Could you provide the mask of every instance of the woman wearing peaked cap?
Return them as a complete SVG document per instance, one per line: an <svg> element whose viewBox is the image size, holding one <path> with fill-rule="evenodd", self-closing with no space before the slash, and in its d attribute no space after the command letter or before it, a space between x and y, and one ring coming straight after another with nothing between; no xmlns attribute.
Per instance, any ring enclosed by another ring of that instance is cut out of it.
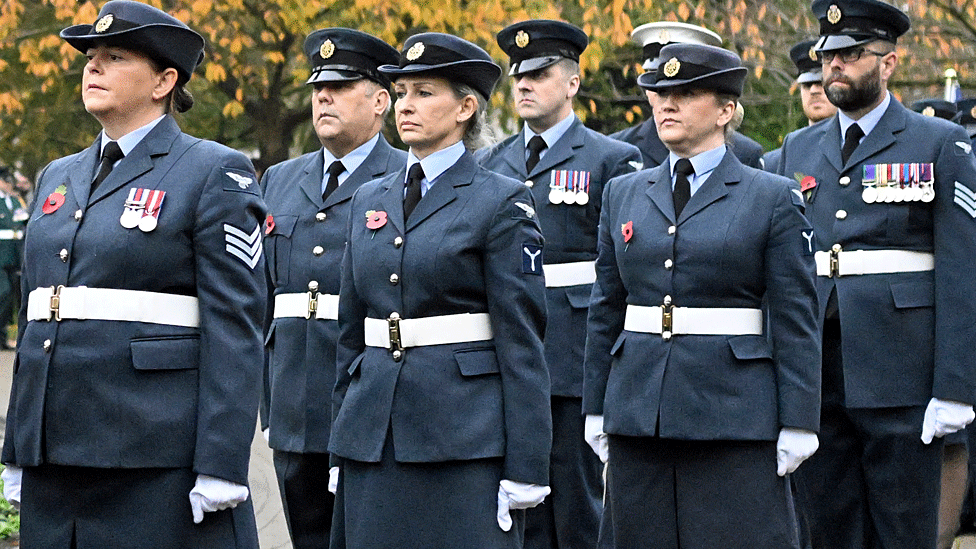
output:
<svg viewBox="0 0 976 549"><path fill-rule="evenodd" d="M501 70L480 47L448 34L424 33L407 39L398 64L379 67L394 81L396 122L401 138L410 148L406 166L396 173L362 186L354 197L340 289L337 383L333 403L334 420L329 449L338 468L332 548L520 548L525 508L539 504L547 493L551 424L548 399L549 382L541 341L545 326L545 291L541 257L543 243L530 193L524 185L479 167L470 152L481 145L488 99Z"/></svg>
<svg viewBox="0 0 976 549"><path fill-rule="evenodd" d="M670 151L668 161L653 169L614 179L604 194L597 264L588 320L583 400L588 442L608 464L608 494L611 499L613 536L619 548L793 548L797 545L785 477L816 450L819 413L819 341L817 335L812 232L801 211L802 197L791 192L789 180L742 165L726 145L746 71L735 54L710 45L674 44L663 47L654 81L641 83L659 95L653 114L659 135Z"/></svg>
<svg viewBox="0 0 976 549"><path fill-rule="evenodd" d="M3 450L5 498L21 505L23 546L42 548L168 547L257 548L257 535L247 485L249 450L254 431L263 350L261 325L267 302L260 234L265 212L252 166L245 156L221 145L182 134L172 115L189 109L193 101L184 86L203 57L204 39L184 24L154 7L126 0L105 3L95 23L65 28L60 35L89 58L81 76L84 107L103 127L91 148L50 163L38 178L38 197L26 228L23 286L25 304L20 313L18 351Z"/></svg>

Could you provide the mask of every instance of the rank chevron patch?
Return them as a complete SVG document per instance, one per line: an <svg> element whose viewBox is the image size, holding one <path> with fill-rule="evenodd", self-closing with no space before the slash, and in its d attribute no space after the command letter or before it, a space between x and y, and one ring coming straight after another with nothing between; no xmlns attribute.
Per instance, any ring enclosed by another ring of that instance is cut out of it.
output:
<svg viewBox="0 0 976 549"><path fill-rule="evenodd" d="M962 208L967 213L976 220L976 193L957 181L955 185L954 202Z"/></svg>
<svg viewBox="0 0 976 549"><path fill-rule="evenodd" d="M261 226L259 223L251 234L247 234L243 230L226 223L223 226L225 231L226 251L239 259L252 269L256 266L260 259L263 251L261 232Z"/></svg>

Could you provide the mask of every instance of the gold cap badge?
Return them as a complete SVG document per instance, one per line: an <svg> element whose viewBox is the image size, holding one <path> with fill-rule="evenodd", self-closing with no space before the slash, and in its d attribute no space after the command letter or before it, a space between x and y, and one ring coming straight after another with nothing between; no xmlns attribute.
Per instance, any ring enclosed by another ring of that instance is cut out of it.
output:
<svg viewBox="0 0 976 549"><path fill-rule="evenodd" d="M925 116L933 117L936 113L934 107L930 106L928 106L923 109L921 114Z"/></svg>
<svg viewBox="0 0 976 549"><path fill-rule="evenodd" d="M677 58L672 58L664 65L663 72L666 77L671 78L678 74L681 65Z"/></svg>
<svg viewBox="0 0 976 549"><path fill-rule="evenodd" d="M671 42L669 33L667 29L662 29L659 33L659 43L663 44L667 44Z"/></svg>
<svg viewBox="0 0 976 549"><path fill-rule="evenodd" d="M114 20L114 16L111 14L107 14L98 20L94 26L95 33L104 33L109 29L112 24Z"/></svg>
<svg viewBox="0 0 976 549"><path fill-rule="evenodd" d="M515 44L520 48L524 48L528 45L530 41L530 36L523 30L519 30L515 37Z"/></svg>
<svg viewBox="0 0 976 549"><path fill-rule="evenodd" d="M840 21L842 17L842 13L840 9L836 4L832 4L829 8L827 12L827 20L832 24L836 24Z"/></svg>
<svg viewBox="0 0 976 549"><path fill-rule="evenodd" d="M320 47L319 54L323 59L327 59L331 57L335 52L335 46L331 39L327 39Z"/></svg>
<svg viewBox="0 0 976 549"><path fill-rule="evenodd" d="M407 51L406 56L407 61L414 61L420 58L425 50L425 45L421 42L417 42Z"/></svg>
<svg viewBox="0 0 976 549"><path fill-rule="evenodd" d="M974 118L976 118L976 106L974 106L970 111L970 115Z"/></svg>
<svg viewBox="0 0 976 549"><path fill-rule="evenodd" d="M809 58L813 61L818 61L817 51L816 53L815 47L811 46L808 52L808 54Z"/></svg>

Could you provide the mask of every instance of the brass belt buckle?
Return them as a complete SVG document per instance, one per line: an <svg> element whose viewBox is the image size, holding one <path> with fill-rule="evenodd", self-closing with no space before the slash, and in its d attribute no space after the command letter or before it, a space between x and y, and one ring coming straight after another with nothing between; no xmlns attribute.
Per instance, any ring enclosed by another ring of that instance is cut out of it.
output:
<svg viewBox="0 0 976 549"><path fill-rule="evenodd" d="M393 312L387 320L388 324L390 343L390 348L392 352L394 360L400 360L403 354L404 348L402 345L399 323L401 319L398 313Z"/></svg>
<svg viewBox="0 0 976 549"><path fill-rule="evenodd" d="M313 281L308 284L309 289L308 296L308 305L305 317L307 320L316 317L317 307L318 286L317 282Z"/></svg>
<svg viewBox="0 0 976 549"><path fill-rule="evenodd" d="M665 301L661 308L662 310L662 329L661 333L664 340L668 340L672 337L673 317L673 306L669 301Z"/></svg>
<svg viewBox="0 0 976 549"><path fill-rule="evenodd" d="M50 309L51 315L55 321L61 321L60 313L59 309L60 305L60 293L64 286L59 284L50 299Z"/></svg>
<svg viewBox="0 0 976 549"><path fill-rule="evenodd" d="M840 277L839 268L839 254L842 250L842 247L838 244L834 244L830 251L830 270L829 277Z"/></svg>

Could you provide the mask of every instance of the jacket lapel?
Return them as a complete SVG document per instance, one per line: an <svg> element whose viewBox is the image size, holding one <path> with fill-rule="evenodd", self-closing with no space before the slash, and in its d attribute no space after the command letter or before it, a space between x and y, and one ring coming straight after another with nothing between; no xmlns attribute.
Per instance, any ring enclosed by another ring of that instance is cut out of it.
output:
<svg viewBox="0 0 976 549"><path fill-rule="evenodd" d="M892 96L888 107L875 127L854 151L844 168L848 169L852 166L859 164L868 158L893 145L896 141L896 134L905 129L907 117L907 109ZM839 141L839 129L835 135Z"/></svg>
<svg viewBox="0 0 976 549"><path fill-rule="evenodd" d="M96 139L92 146L83 153L78 155L73 167L68 175L68 184L70 191L74 196L79 206L84 207L88 202L91 183L94 177L95 166L98 164L100 156L100 139Z"/></svg>
<svg viewBox="0 0 976 549"><path fill-rule="evenodd" d="M675 223L675 218L669 164L665 163L653 168L648 187L645 192L655 205L670 222Z"/></svg>
<svg viewBox="0 0 976 549"><path fill-rule="evenodd" d="M729 193L727 185L737 183L740 179L741 165L729 148L722 160L712 173L692 196L678 218L679 224L683 222L716 201L721 199Z"/></svg>
<svg viewBox="0 0 976 549"><path fill-rule="evenodd" d="M565 161L573 157L576 149L584 146L584 135L582 122L576 117L573 122L564 135L555 143L548 150L542 157L529 176L534 179L540 174L550 170Z"/></svg>
<svg viewBox="0 0 976 549"><path fill-rule="evenodd" d="M323 207L328 208L336 204L350 199L357 189L365 183L381 177L385 174L392 148L380 134L379 139L363 162L325 201Z"/></svg>
<svg viewBox="0 0 976 549"><path fill-rule="evenodd" d="M470 153L465 152L455 164L439 176L437 181L433 184L417 205L406 225L406 231L411 230L434 213L456 199L457 195L456 187L470 185L478 167Z"/></svg>
<svg viewBox="0 0 976 549"><path fill-rule="evenodd" d="M324 157L321 149L315 154L303 168L303 176L299 183L300 187L310 202L320 209L322 208L322 186Z"/></svg>
<svg viewBox="0 0 976 549"><path fill-rule="evenodd" d="M128 183L152 169L155 162L155 157L167 154L176 138L181 132L173 117L165 116L129 154L125 156L94 192L91 196L89 202L94 203L111 194Z"/></svg>
<svg viewBox="0 0 976 549"><path fill-rule="evenodd" d="M385 180L384 191L380 199L380 202L387 213L387 218L394 226L400 234L405 234L403 208L404 192L406 176L406 165L394 174L389 175ZM352 216L364 214L366 212L351 212Z"/></svg>

